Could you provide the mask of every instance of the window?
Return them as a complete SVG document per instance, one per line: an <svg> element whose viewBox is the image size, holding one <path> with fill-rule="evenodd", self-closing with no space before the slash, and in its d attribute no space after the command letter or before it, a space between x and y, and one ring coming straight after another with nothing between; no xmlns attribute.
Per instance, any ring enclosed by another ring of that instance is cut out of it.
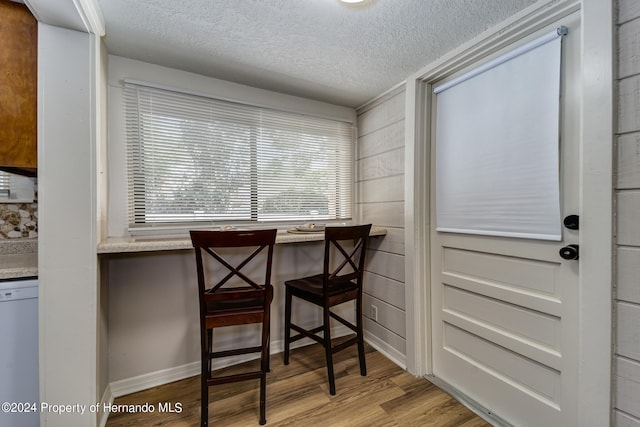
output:
<svg viewBox="0 0 640 427"><path fill-rule="evenodd" d="M0 200L7 199L9 198L10 192L10 178L9 180L10 175L6 172L0 171Z"/></svg>
<svg viewBox="0 0 640 427"><path fill-rule="evenodd" d="M197 222L243 222L343 220L351 218L353 172L353 126L349 123L280 111L127 82L125 86L129 213L129 222L134 227L146 224Z"/></svg>
<svg viewBox="0 0 640 427"><path fill-rule="evenodd" d="M0 171L0 202L7 203L32 203L35 198L35 178L27 177L22 176L2 171Z"/></svg>

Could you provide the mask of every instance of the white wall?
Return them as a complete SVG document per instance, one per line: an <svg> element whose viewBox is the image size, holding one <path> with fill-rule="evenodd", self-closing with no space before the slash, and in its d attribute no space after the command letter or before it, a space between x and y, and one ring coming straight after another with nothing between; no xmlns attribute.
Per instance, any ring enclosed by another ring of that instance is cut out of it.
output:
<svg viewBox="0 0 640 427"><path fill-rule="evenodd" d="M640 226L638 222L640 209L640 51L638 43L640 39L640 3L636 0L618 0L618 92L617 165L617 175L615 180L617 205L617 240L616 257L617 283L614 303L616 326L614 364L614 387L615 399L614 418L616 427L640 427Z"/></svg>
<svg viewBox="0 0 640 427"><path fill-rule="evenodd" d="M39 105L38 126L39 224L39 293L40 401L55 404L94 404L98 400L97 307L99 300L97 290L96 221L95 132L96 92L95 88L96 40L93 35L39 23L38 90ZM91 426L96 424L96 413L79 414L75 412L58 415L44 411L41 415L42 426Z"/></svg>
<svg viewBox="0 0 640 427"><path fill-rule="evenodd" d="M388 228L384 239L371 241L364 287L365 291L363 307L365 315L366 337L370 342L401 366L406 366L406 349L404 227L404 191L405 97L404 88L400 87L358 110L357 175L357 205L361 222ZM377 321L372 318L371 306L377 307Z"/></svg>

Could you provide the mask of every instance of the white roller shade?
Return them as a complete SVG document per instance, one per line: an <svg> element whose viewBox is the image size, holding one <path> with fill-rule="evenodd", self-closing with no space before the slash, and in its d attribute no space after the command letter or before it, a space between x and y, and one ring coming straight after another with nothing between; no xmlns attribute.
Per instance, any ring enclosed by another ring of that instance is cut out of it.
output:
<svg viewBox="0 0 640 427"><path fill-rule="evenodd" d="M436 96L436 225L438 231L552 240L561 240L559 152L559 111L561 52L561 37L554 33L533 42L470 73L434 89Z"/></svg>

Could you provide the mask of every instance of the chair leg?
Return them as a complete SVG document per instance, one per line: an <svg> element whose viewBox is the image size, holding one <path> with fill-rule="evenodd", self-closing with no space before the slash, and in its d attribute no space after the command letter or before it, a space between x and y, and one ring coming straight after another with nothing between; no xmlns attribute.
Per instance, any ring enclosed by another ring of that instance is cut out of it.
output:
<svg viewBox="0 0 640 427"><path fill-rule="evenodd" d="M260 380L260 417L259 424L262 425L266 424L266 371L263 371Z"/></svg>
<svg viewBox="0 0 640 427"><path fill-rule="evenodd" d="M261 371L260 380L260 417L259 424L262 425L266 424L266 377L270 367L270 312L268 308L265 311L265 315L262 324L262 341L261 360L260 373Z"/></svg>
<svg viewBox="0 0 640 427"><path fill-rule="evenodd" d="M362 306L362 302L360 299L356 305L356 317L357 341L359 362L360 368L361 376L366 376L367 374L365 357L364 340L363 321Z"/></svg>
<svg viewBox="0 0 640 427"><path fill-rule="evenodd" d="M213 330L211 329L207 329L207 334L208 342L207 346L208 350L207 354L208 366L208 370L209 376L212 371L212 359L210 356L211 352L212 354L213 342Z"/></svg>
<svg viewBox="0 0 640 427"><path fill-rule="evenodd" d="M328 307L324 307L323 312L324 331L323 332L324 343L326 359L327 370L329 383L330 394L335 396L336 392L334 373L333 364L331 339L330 328L330 313Z"/></svg>
<svg viewBox="0 0 640 427"><path fill-rule="evenodd" d="M208 386L207 381L209 377L211 368L211 360L210 356L212 344L212 330L206 330L206 332L202 333L201 340L201 427L208 426Z"/></svg>
<svg viewBox="0 0 640 427"><path fill-rule="evenodd" d="M270 372L270 325L269 323L267 332L266 349L266 365L265 372Z"/></svg>
<svg viewBox="0 0 640 427"><path fill-rule="evenodd" d="M268 346L262 348L263 350L261 359L261 365L260 388L260 415L259 424L262 425L266 424L266 374L268 370L268 355L266 354Z"/></svg>
<svg viewBox="0 0 640 427"><path fill-rule="evenodd" d="M203 427L208 425L208 388L206 376L206 369L202 368L202 378L205 378L201 382L201 426Z"/></svg>
<svg viewBox="0 0 640 427"><path fill-rule="evenodd" d="M290 329L291 323L292 301L292 295L289 287L287 285L286 289L285 304L285 311L284 352L284 365L289 365L290 345L290 341L291 333Z"/></svg>

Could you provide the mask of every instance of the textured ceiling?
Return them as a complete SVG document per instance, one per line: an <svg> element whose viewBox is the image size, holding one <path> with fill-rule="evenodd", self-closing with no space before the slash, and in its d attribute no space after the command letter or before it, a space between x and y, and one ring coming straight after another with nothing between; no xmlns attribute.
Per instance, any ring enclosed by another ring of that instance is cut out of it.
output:
<svg viewBox="0 0 640 427"><path fill-rule="evenodd" d="M359 5L347 5L335 0L99 0L106 24L106 45L109 53L244 84L341 105L356 107L391 88L454 48L535 2L535 0L367 0Z"/></svg>

